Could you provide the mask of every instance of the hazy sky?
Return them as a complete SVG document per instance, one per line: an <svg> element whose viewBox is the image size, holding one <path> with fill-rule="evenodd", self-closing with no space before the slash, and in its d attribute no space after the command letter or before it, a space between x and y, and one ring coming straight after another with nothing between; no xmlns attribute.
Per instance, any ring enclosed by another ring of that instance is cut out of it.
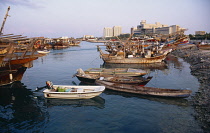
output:
<svg viewBox="0 0 210 133"><path fill-rule="evenodd" d="M9 5L11 9L9 12L10 17L7 18L3 32L5 34L13 33L14 34L19 34L30 37L44 36L45 37L59 37L63 36L74 37L81 37L84 35L93 35L97 37L103 36L103 28L105 27L122 26L122 33L130 33L130 28L139 25L141 20L145 20L151 24L158 22L162 24L171 25L175 24L188 29L187 34L193 34L199 30L210 32L210 0L0 0L0 27L8 7Z"/></svg>

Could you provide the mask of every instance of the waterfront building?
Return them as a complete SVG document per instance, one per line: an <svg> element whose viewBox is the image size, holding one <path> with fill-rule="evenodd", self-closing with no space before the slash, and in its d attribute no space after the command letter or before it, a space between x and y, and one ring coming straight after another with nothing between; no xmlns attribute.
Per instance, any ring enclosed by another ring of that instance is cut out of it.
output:
<svg viewBox="0 0 210 133"><path fill-rule="evenodd" d="M113 37L113 29L110 27L105 27L103 32L103 36L106 37Z"/></svg>
<svg viewBox="0 0 210 133"><path fill-rule="evenodd" d="M181 30L184 30L184 28L180 28L180 26L178 25L173 25L169 26L164 24L162 24L158 22L157 22L154 24L148 24L147 25L146 20L142 20L140 23L140 25L138 25L136 30L133 31L133 33L137 35L148 34L163 34L163 35L175 33Z"/></svg>
<svg viewBox="0 0 210 133"><path fill-rule="evenodd" d="M83 40L88 40L86 39L94 38L94 36L92 35L84 35L83 38Z"/></svg>
<svg viewBox="0 0 210 133"><path fill-rule="evenodd" d="M119 36L122 32L122 27L120 26L114 26L113 29L113 36Z"/></svg>
<svg viewBox="0 0 210 133"><path fill-rule="evenodd" d="M205 35L206 33L206 31L195 31L195 35Z"/></svg>
<svg viewBox="0 0 210 133"><path fill-rule="evenodd" d="M132 27L131 30L131 34L134 34L134 31L138 29L136 27Z"/></svg>
<svg viewBox="0 0 210 133"><path fill-rule="evenodd" d="M109 27L105 27L103 33L103 37L108 37L119 36L122 32L122 27L120 26L114 26L113 28Z"/></svg>

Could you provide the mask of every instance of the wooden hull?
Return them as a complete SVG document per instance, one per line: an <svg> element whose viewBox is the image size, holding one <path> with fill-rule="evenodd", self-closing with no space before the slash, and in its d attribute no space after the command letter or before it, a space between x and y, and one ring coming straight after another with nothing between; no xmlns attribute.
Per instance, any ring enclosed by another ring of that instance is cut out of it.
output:
<svg viewBox="0 0 210 133"><path fill-rule="evenodd" d="M25 72L27 68L25 67L21 67L14 70L11 70L7 69L6 71L6 69L2 71L0 71L0 86L12 83L15 81L21 81L24 73L25 73Z"/></svg>
<svg viewBox="0 0 210 133"><path fill-rule="evenodd" d="M97 78L91 78L80 75L76 75L76 76L78 79L79 80L82 82L87 83L93 83L91 84L95 83L96 79Z"/></svg>
<svg viewBox="0 0 210 133"><path fill-rule="evenodd" d="M199 48L205 50L210 50L210 44L205 44L207 45L200 45Z"/></svg>
<svg viewBox="0 0 210 133"><path fill-rule="evenodd" d="M108 75L123 76L142 76L147 74L148 72L141 69L124 68L115 68L111 69L99 68L91 68L87 70L86 69L85 74L89 74L102 75Z"/></svg>
<svg viewBox="0 0 210 133"><path fill-rule="evenodd" d="M94 84L96 80L99 80L101 78L104 78L102 79L101 80L114 83L130 84L134 84L143 86L147 84L152 78L152 77L145 78L141 77L125 77L109 76L105 76L103 77L103 75L99 76L95 77L97 76L95 76L91 78L90 74L88 77L84 75L76 75L76 76L81 82Z"/></svg>
<svg viewBox="0 0 210 133"><path fill-rule="evenodd" d="M104 62L106 63L110 63L123 64L128 64L126 63L132 64L147 63L158 63L163 61L166 57L166 56L167 55L163 54L159 56L147 58L136 57L130 58L125 58L122 56L109 56L105 54L104 54L101 56Z"/></svg>
<svg viewBox="0 0 210 133"><path fill-rule="evenodd" d="M52 98L69 99L89 99L97 96L101 94L105 89L105 87L103 86L68 86L58 85L54 85L52 86L56 89L47 89L43 91L45 98ZM60 92L57 91L59 86L60 87L67 89L70 89L70 91ZM75 89L76 87L77 89L76 91ZM74 88L74 91L71 90L73 90Z"/></svg>
<svg viewBox="0 0 210 133"><path fill-rule="evenodd" d="M96 82L97 84L106 86L107 89L109 89L117 91L132 93L136 94L152 96L165 97L178 98L182 98L189 97L192 91L190 90L171 89L156 88L152 87L132 86L134 85L117 84L103 81L99 81L97 80Z"/></svg>
<svg viewBox="0 0 210 133"><path fill-rule="evenodd" d="M31 58L25 58L21 59L11 60L10 63L11 65L20 64L24 64L31 61L38 59L38 57L33 57Z"/></svg>
<svg viewBox="0 0 210 133"><path fill-rule="evenodd" d="M107 77L109 78L104 78L103 81L105 81L115 83L126 84L139 85L143 86L147 84L152 78L152 77L145 78L141 77Z"/></svg>

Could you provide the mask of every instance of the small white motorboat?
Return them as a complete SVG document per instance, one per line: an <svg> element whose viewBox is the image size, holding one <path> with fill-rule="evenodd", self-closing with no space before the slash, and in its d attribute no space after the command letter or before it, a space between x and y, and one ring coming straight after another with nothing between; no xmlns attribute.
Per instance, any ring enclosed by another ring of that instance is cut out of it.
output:
<svg viewBox="0 0 210 133"><path fill-rule="evenodd" d="M40 50L36 52L39 52L37 53L43 54L47 54L51 52L48 50Z"/></svg>
<svg viewBox="0 0 210 133"><path fill-rule="evenodd" d="M51 81L47 81L46 84L47 89L46 89L43 91L45 99L46 98L53 98L70 99L87 99L95 97L99 95L105 90L105 86L88 86L66 85L53 85Z"/></svg>

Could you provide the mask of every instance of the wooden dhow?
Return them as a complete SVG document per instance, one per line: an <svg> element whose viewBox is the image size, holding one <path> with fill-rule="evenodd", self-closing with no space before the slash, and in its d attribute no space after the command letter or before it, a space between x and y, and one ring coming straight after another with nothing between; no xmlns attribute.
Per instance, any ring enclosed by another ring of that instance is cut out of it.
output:
<svg viewBox="0 0 210 133"><path fill-rule="evenodd" d="M157 52L157 48L155 54L150 50L145 51L143 46L141 46L142 50L141 52L140 49L138 45L134 46L133 45L129 45L126 47L130 46L130 47L133 46L132 48L134 49L130 50L127 50L130 48L126 48L122 45L117 47L123 47L121 48L116 50L115 48L110 48L112 49L106 50L110 53L104 53L98 45L97 48L100 53L100 56L105 63L125 64L132 64L149 63L157 63L161 62L166 58L167 54L171 52L172 50L173 49L169 49L162 51L164 50L158 51Z"/></svg>
<svg viewBox="0 0 210 133"><path fill-rule="evenodd" d="M97 79L96 84L100 85L104 85L107 89L118 91L124 92L137 94L151 96L165 97L178 98L184 98L189 97L192 92L191 90L172 89L157 88L151 87L133 86L135 85L120 84L114 83L98 80Z"/></svg>
<svg viewBox="0 0 210 133"><path fill-rule="evenodd" d="M112 77L108 76L109 77L100 77L99 80L110 82L114 83L127 84L138 85L143 86L147 84L152 78L151 76L150 78L150 76L146 78L144 77L115 77L117 76Z"/></svg>
<svg viewBox="0 0 210 133"><path fill-rule="evenodd" d="M80 73L80 71L79 71L73 76L75 76L82 82L90 84L94 84L96 80L101 80L115 83L130 84L142 85L143 86L147 84L152 78L153 77L146 77L148 78L142 77L136 77L122 76L106 75L101 75L103 74L99 75L91 74Z"/></svg>
<svg viewBox="0 0 210 133"><path fill-rule="evenodd" d="M148 71L143 70L141 69L125 68L107 68L109 69L105 68L90 68L84 71L81 68L76 71L80 73L88 74L103 75L103 76L106 75L122 76L128 76L133 77L138 76L136 77L141 76L148 74Z"/></svg>

